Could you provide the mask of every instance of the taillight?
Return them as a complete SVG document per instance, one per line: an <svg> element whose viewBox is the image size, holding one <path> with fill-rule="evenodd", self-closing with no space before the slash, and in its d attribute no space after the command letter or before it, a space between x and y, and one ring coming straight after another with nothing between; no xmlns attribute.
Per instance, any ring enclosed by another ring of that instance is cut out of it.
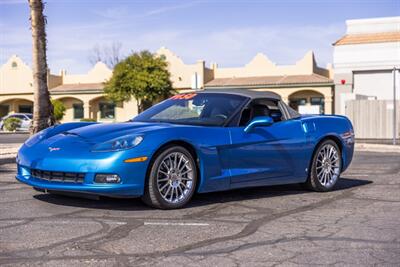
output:
<svg viewBox="0 0 400 267"><path fill-rule="evenodd" d="M355 131L352 130L348 131L342 134L341 136L349 145L349 143L353 143L354 141L354 136L355 138L354 132Z"/></svg>

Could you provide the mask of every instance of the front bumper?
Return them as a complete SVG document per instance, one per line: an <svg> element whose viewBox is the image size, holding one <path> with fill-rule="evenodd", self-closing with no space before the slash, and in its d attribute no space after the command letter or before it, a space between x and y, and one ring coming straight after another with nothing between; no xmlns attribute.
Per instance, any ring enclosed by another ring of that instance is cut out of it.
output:
<svg viewBox="0 0 400 267"><path fill-rule="evenodd" d="M149 160L144 162L126 163L123 160L138 155L144 156L144 151L140 151L139 154L129 151L114 153L76 153L72 154L52 153L38 155L37 150L24 146L20 150L17 157L17 172L16 179L21 182L31 186L42 190L68 192L80 193L116 197L137 197L143 195L147 167ZM82 175L79 181L55 181L33 176L33 170L39 170L49 172L59 172L78 173ZM96 183L95 178L96 174L117 174L121 179L120 183Z"/></svg>
<svg viewBox="0 0 400 267"><path fill-rule="evenodd" d="M16 176L16 179L21 182L36 188L44 190L52 191L61 191L70 192L83 193L106 196L117 197L140 197L143 193L143 186L140 184L102 184L86 183L76 184L78 183L48 181L36 178L30 175L22 175L18 173ZM92 176L91 174L87 174L84 176L88 177Z"/></svg>

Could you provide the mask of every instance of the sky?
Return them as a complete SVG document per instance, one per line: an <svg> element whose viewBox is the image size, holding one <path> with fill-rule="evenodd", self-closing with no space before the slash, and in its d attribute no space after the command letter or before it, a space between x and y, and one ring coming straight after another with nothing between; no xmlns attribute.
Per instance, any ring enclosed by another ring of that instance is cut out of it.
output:
<svg viewBox="0 0 400 267"><path fill-rule="evenodd" d="M345 21L349 19L400 16L400 0L303 0L248 0L200 0L196 1L140 0L47 0L44 12L47 18L48 62L51 72L57 74L62 69L66 69L68 73L86 73L92 66L89 59L94 46L109 46L115 43L122 43L122 53L125 57L134 51L146 50L155 51L162 46L169 48L187 64L192 64L200 59L205 60L207 65L216 61L220 67L244 66L258 53L263 53L274 62L281 65L294 64L303 57L307 51L313 50L318 64L323 67L332 62L332 43L345 34ZM0 0L0 64L4 64L11 55L18 54L27 64L31 66L31 39L28 0Z"/></svg>

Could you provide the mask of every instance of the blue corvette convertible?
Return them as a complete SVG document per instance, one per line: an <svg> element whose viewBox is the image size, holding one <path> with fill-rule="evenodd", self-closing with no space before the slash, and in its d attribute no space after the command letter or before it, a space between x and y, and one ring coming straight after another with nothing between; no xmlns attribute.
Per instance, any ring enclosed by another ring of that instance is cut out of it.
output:
<svg viewBox="0 0 400 267"><path fill-rule="evenodd" d="M180 208L189 202L194 193L218 191L244 187L300 183L315 191L330 191L334 186L342 173L349 165L352 159L354 147L354 137L352 125L347 118L340 116L301 116L285 104L276 93L240 90L236 91L206 91L192 93L178 94L152 107L128 122L111 124L87 123L68 123L48 128L29 138L20 149L17 156L18 172L16 178L38 190L53 193L72 193L121 197L140 197L150 206L163 209Z"/></svg>

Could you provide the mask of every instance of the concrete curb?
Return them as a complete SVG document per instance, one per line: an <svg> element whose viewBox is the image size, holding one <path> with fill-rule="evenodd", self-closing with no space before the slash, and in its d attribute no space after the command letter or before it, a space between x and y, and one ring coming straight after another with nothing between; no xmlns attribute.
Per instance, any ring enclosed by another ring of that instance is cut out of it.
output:
<svg viewBox="0 0 400 267"><path fill-rule="evenodd" d="M14 132L0 131L0 135L6 135L19 134L23 134L25 135L30 133L27 131L20 131Z"/></svg>
<svg viewBox="0 0 400 267"><path fill-rule="evenodd" d="M0 165L7 164L15 163L16 161L15 157L10 157L8 158L0 158Z"/></svg>
<svg viewBox="0 0 400 267"><path fill-rule="evenodd" d="M19 149L22 144L0 144L0 164L4 164L11 163L15 162L15 158Z"/></svg>
<svg viewBox="0 0 400 267"><path fill-rule="evenodd" d="M360 143L356 143L355 146L355 151L370 152L392 153L400 153L400 146L390 145L378 144Z"/></svg>

